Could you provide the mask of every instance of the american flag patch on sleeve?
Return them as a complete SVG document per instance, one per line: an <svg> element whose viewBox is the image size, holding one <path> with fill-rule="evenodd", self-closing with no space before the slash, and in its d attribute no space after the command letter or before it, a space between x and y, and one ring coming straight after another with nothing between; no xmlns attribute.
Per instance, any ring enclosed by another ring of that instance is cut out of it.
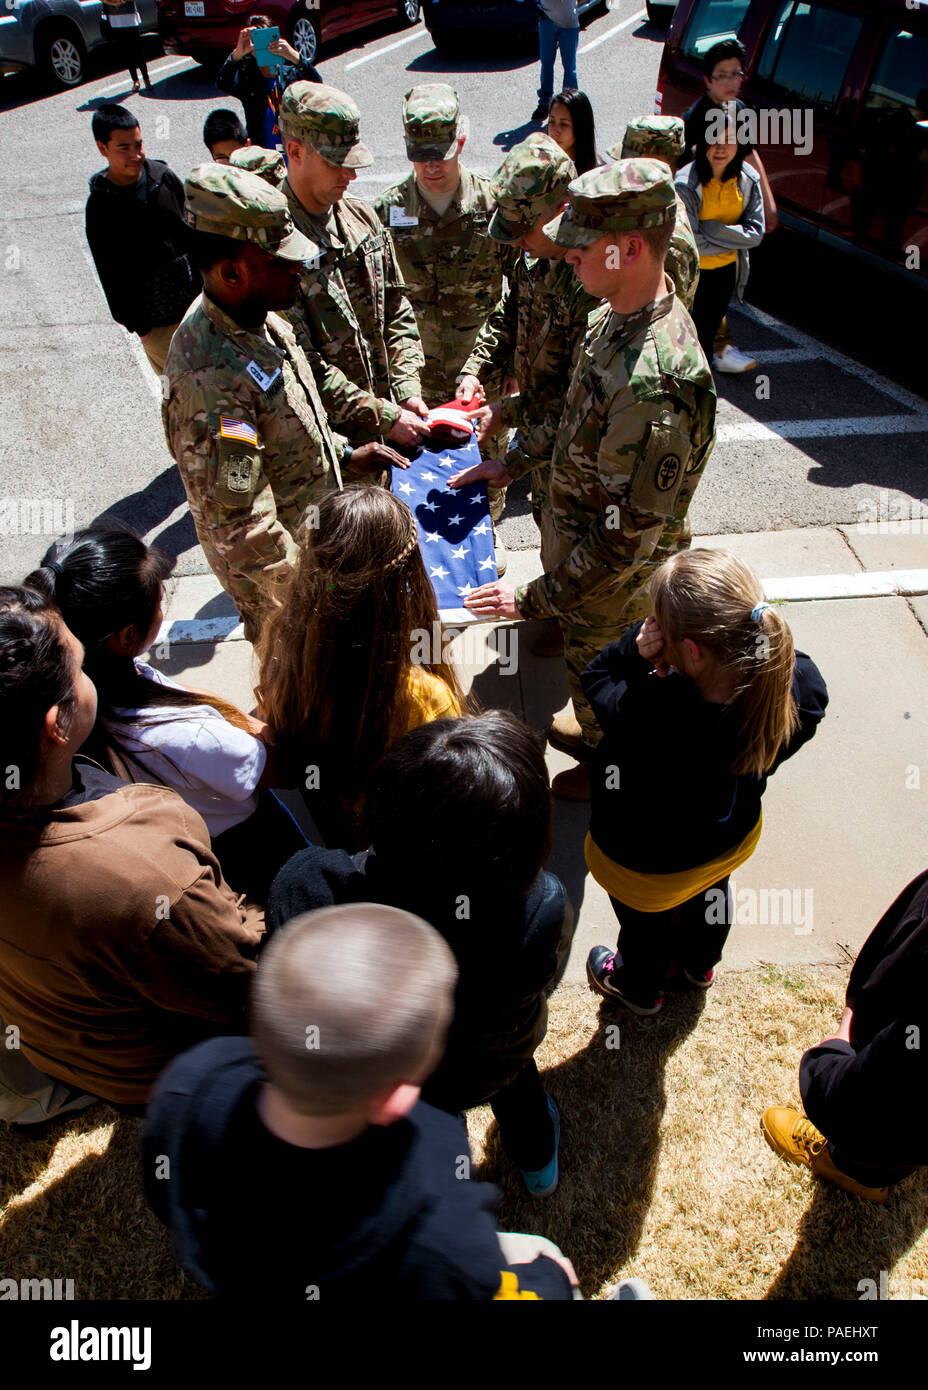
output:
<svg viewBox="0 0 928 1390"><path fill-rule="evenodd" d="M259 446L256 428L251 425L231 417L220 416L220 438L233 439L245 442L255 447Z"/></svg>

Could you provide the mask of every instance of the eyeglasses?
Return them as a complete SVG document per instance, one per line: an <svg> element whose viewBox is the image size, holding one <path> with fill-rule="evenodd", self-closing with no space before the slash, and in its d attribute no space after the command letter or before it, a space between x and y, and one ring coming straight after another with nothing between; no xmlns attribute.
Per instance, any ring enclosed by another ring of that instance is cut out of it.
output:
<svg viewBox="0 0 928 1390"><path fill-rule="evenodd" d="M745 76L743 70L730 73L719 73L713 74L710 80L715 81L740 80Z"/></svg>

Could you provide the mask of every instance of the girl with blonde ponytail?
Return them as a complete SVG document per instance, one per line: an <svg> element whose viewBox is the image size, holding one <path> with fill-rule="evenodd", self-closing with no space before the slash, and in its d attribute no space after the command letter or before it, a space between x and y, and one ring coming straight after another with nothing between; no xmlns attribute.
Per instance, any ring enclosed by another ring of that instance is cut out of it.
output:
<svg viewBox="0 0 928 1390"><path fill-rule="evenodd" d="M656 1014L662 1006L662 983L670 970L698 988L709 988L731 925L728 876L754 852L762 830L761 800L769 774L813 736L829 699L824 680L811 658L797 651L781 609L765 601L760 579L746 563L723 551L692 549L676 554L655 572L650 587L653 615L604 650L583 673L582 686L604 732L591 776L591 824L585 847L588 868L609 894L621 927L616 950L594 946L586 966L591 987L640 1014Z"/></svg>

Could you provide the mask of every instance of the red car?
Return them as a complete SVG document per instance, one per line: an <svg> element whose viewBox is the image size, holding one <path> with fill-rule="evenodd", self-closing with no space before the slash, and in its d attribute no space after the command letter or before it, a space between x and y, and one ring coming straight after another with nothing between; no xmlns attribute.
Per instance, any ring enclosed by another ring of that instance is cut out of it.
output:
<svg viewBox="0 0 928 1390"><path fill-rule="evenodd" d="M268 0L267 4L259 0L158 0L159 32L166 50L186 54L203 63L218 65L234 48L240 31L252 13L264 14L296 48L305 62L315 62L322 43L379 22L394 19L409 26L419 21L421 8L420 0Z"/></svg>
<svg viewBox="0 0 928 1390"><path fill-rule="evenodd" d="M656 105L665 115L680 115L704 92L701 59L714 43L737 36L747 51L740 97L756 112L756 138L783 224L884 266L895 266L928 288L928 5L911 5L898 0L679 0L663 53Z"/></svg>

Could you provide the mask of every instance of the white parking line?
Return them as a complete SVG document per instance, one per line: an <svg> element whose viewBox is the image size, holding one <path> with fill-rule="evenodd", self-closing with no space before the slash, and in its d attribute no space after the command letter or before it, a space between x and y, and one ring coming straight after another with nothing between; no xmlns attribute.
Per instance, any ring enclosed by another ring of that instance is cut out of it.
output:
<svg viewBox="0 0 928 1390"><path fill-rule="evenodd" d="M409 34L403 38L383 48L346 64L345 71L350 70L390 52L422 36L425 31L423 26L419 25Z"/></svg>
<svg viewBox="0 0 928 1390"><path fill-rule="evenodd" d="M765 423L751 419L718 425L717 442L769 441L777 438L792 439L831 437L852 437L856 435L890 435L928 432L928 415L884 415L869 417L842 417L776 420Z"/></svg>
<svg viewBox="0 0 928 1390"><path fill-rule="evenodd" d="M578 49L578 56L589 52L631 25L646 17L646 11L642 9L618 25L595 38Z"/></svg>
<svg viewBox="0 0 928 1390"><path fill-rule="evenodd" d="M160 67L156 67L151 63L147 64L150 77L156 80L193 62L189 57L179 57L171 60ZM99 90L96 95L108 95L124 89L131 81L127 74L122 80Z"/></svg>
<svg viewBox="0 0 928 1390"><path fill-rule="evenodd" d="M774 316L753 306L744 304L739 306L739 312L760 325L773 329L818 359L826 361L846 372L859 378L883 394L921 414L928 415L928 400L900 386L853 359L819 341L802 331L781 321Z"/></svg>

